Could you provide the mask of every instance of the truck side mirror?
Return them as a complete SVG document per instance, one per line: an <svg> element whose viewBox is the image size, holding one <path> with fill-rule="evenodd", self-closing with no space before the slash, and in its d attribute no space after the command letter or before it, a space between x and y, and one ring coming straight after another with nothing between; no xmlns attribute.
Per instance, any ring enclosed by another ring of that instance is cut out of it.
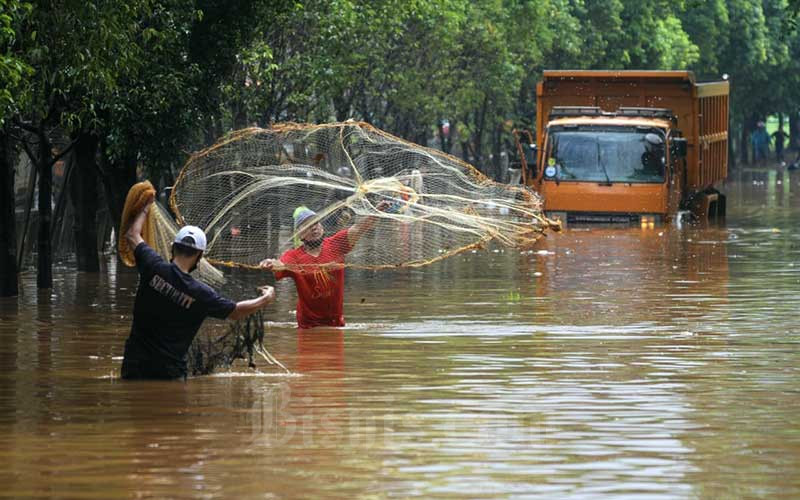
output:
<svg viewBox="0 0 800 500"><path fill-rule="evenodd" d="M687 156L688 142L686 138L682 137L675 137L671 139L671 152L673 156L678 157L684 158Z"/></svg>
<svg viewBox="0 0 800 500"><path fill-rule="evenodd" d="M526 163L531 174L534 176L536 175L537 167L537 144L526 144L523 148L526 159Z"/></svg>
<svg viewBox="0 0 800 500"><path fill-rule="evenodd" d="M530 157L526 159L531 167L535 172L536 168L536 156L539 151L535 144L531 144L527 152Z"/></svg>

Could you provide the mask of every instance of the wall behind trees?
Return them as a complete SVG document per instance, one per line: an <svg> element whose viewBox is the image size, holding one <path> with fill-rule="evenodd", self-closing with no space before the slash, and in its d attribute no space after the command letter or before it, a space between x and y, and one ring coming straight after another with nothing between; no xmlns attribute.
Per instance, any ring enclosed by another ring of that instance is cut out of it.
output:
<svg viewBox="0 0 800 500"><path fill-rule="evenodd" d="M747 135L755 122L772 113L783 112L794 125L800 110L798 0L299 0L132 0L124 3L108 0L34 2L0 0L0 141L5 159L25 150L39 170L45 192L53 163L62 156L75 154L72 192L87 202L101 198L116 222L127 190L140 173L166 186L191 152L205 147L230 130L282 121L323 122L348 119L365 120L389 132L422 144L434 140L494 176L500 151L510 148L512 128L530 127L535 117L535 85L543 69L692 69L700 79L717 79L726 73L732 82L732 118L745 154ZM1 161L3 193L12 191L13 162ZM81 240L92 241L91 220L75 221L86 232ZM9 204L4 203L0 217L10 221ZM449 140L443 141L443 119L449 123ZM4 233L0 246L11 248L10 237ZM84 218L98 211L75 209ZM96 260L81 258L92 269ZM42 234L40 251L48 252ZM85 243L82 252L94 251Z"/></svg>

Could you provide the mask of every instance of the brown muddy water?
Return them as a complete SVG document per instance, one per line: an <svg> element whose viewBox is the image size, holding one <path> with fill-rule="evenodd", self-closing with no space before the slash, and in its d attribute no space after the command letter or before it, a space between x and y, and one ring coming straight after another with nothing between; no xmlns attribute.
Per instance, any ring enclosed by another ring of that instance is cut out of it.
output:
<svg viewBox="0 0 800 500"><path fill-rule="evenodd" d="M259 375L245 369L181 382L123 382L116 377L129 326L137 275L110 262L101 274L76 273L68 264L57 267L54 290L37 294L33 272L23 275L23 296L0 301L0 497L113 498L171 497L280 498L507 498L512 497L799 498L800 487L800 172L748 171L727 182L728 218L725 226L693 227L575 228L547 238L534 253L491 252L468 254L420 270L392 273L349 272L346 295L347 329L299 334L292 324L294 293L290 282L278 285L279 301L268 310L268 350L292 371L291 377L262 362ZM249 296L264 274L237 274L248 285L226 290L237 299ZM207 322L212 332L224 330L224 322Z"/></svg>

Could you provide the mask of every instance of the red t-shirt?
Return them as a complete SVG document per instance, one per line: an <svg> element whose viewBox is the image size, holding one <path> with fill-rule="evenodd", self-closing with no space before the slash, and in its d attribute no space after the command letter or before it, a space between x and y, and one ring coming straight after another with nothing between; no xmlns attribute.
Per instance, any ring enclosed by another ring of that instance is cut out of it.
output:
<svg viewBox="0 0 800 500"><path fill-rule="evenodd" d="M316 257L306 252L304 246L286 251L280 258L281 262L287 265L299 265L310 266L297 271L275 271L275 276L278 280L290 276L295 281L298 297L296 313L299 328L310 328L318 326L344 326L343 307L344 281L344 267L313 268L314 264L344 263L345 256L351 249L346 228L323 240L320 254Z"/></svg>

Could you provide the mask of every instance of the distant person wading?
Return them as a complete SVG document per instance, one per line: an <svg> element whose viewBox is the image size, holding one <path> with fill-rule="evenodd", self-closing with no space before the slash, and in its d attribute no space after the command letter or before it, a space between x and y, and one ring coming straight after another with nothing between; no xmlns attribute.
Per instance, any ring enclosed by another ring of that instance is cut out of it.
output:
<svg viewBox="0 0 800 500"><path fill-rule="evenodd" d="M768 156L770 137L767 132L765 124L763 121L759 121L756 126L756 128L751 135L751 142L753 150L753 157L754 163L759 164L766 163Z"/></svg>
<svg viewBox="0 0 800 500"><path fill-rule="evenodd" d="M785 142L788 136L783 130L782 128L778 128L778 129L770 135L775 145L775 149L776 161L780 162L784 161L784 150Z"/></svg>

